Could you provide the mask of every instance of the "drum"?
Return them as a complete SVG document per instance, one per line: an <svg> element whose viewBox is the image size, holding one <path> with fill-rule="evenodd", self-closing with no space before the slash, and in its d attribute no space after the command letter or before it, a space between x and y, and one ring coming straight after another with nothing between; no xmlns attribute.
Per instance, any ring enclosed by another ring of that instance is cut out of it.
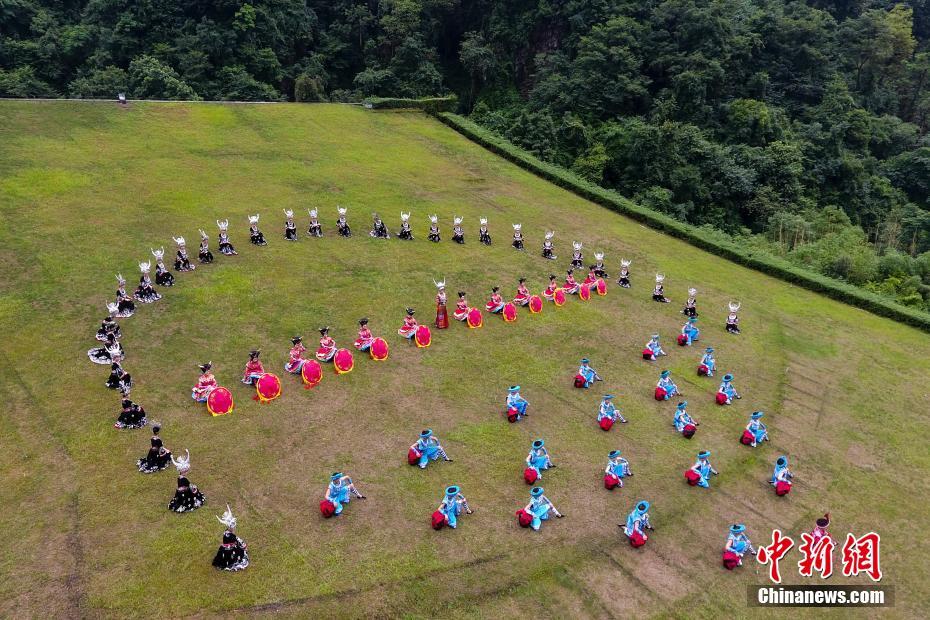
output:
<svg viewBox="0 0 930 620"><path fill-rule="evenodd" d="M272 401L280 396L282 389L280 380L277 375L270 373L266 373L259 378L255 383L257 398L263 404Z"/></svg>
<svg viewBox="0 0 930 620"><path fill-rule="evenodd" d="M531 296L528 304L530 312L533 314L537 314L541 312L543 307L542 299L536 295Z"/></svg>
<svg viewBox="0 0 930 620"><path fill-rule="evenodd" d="M428 326L424 325L419 325L414 337L415 343L418 348L426 348L430 346L431 342L431 332Z"/></svg>
<svg viewBox="0 0 930 620"><path fill-rule="evenodd" d="M584 301L590 300L591 293L589 287L583 284L579 290L579 298Z"/></svg>
<svg viewBox="0 0 930 620"><path fill-rule="evenodd" d="M207 408L213 417L229 414L234 410L234 401L231 393L226 387L216 387L209 395L207 399Z"/></svg>
<svg viewBox="0 0 930 620"><path fill-rule="evenodd" d="M563 306L566 300L566 296L563 289L560 288L555 291L553 296L554 304L558 307Z"/></svg>
<svg viewBox="0 0 930 620"><path fill-rule="evenodd" d="M483 323L483 316L479 308L470 308L467 316L466 320L468 327L474 329L482 327Z"/></svg>
<svg viewBox="0 0 930 620"><path fill-rule="evenodd" d="M351 372L354 367L354 359L352 354L347 348L339 348L333 358L334 367L337 374L345 374Z"/></svg>
<svg viewBox="0 0 930 620"><path fill-rule="evenodd" d="M301 376L306 390L315 387L322 379L323 375L321 365L315 360L307 360L303 365L301 371Z"/></svg>
<svg viewBox="0 0 930 620"><path fill-rule="evenodd" d="M604 279L598 279L596 289L598 295L603 296L607 295L607 285Z"/></svg>
<svg viewBox="0 0 930 620"><path fill-rule="evenodd" d="M378 361L383 361L387 359L389 354L389 350L387 342L382 338L378 337L373 340L369 349L371 359Z"/></svg>
<svg viewBox="0 0 930 620"><path fill-rule="evenodd" d="M512 303L506 303L501 313L504 321L507 322L515 322L517 319L517 311L516 306Z"/></svg>

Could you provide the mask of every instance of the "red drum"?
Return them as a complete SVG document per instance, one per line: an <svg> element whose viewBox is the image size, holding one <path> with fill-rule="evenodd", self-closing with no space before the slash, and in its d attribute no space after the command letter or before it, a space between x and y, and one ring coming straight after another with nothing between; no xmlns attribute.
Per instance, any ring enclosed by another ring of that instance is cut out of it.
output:
<svg viewBox="0 0 930 620"><path fill-rule="evenodd" d="M387 342L382 338L378 337L373 340L369 350L370 358L377 361L383 361L387 359L389 355L389 348Z"/></svg>
<svg viewBox="0 0 930 620"><path fill-rule="evenodd" d="M516 306L512 303L506 303L503 308L501 313L504 321L507 322L515 322L517 319L517 311Z"/></svg>
<svg viewBox="0 0 930 620"><path fill-rule="evenodd" d="M687 338L688 337L683 334L679 334L677 338L677 342L679 346L687 346L688 342L687 343Z"/></svg>
<svg viewBox="0 0 930 620"><path fill-rule="evenodd" d="M483 323L483 316L479 308L475 307L469 309L466 320L468 327L474 329L482 327Z"/></svg>
<svg viewBox="0 0 930 620"><path fill-rule="evenodd" d="M596 289L598 295L603 296L607 295L607 285L604 279L598 279Z"/></svg>
<svg viewBox="0 0 930 620"><path fill-rule="evenodd" d="M323 375L321 365L315 360L307 360L303 365L301 371L301 377L306 389L314 388L322 379Z"/></svg>
<svg viewBox="0 0 930 620"><path fill-rule="evenodd" d="M620 479L616 475L610 474L605 474L603 479L604 483L604 487L608 490L612 490L620 485Z"/></svg>
<svg viewBox="0 0 930 620"><path fill-rule="evenodd" d="M524 472L523 476L526 484L531 485L535 483L538 478L538 474L536 470L531 467L527 467Z"/></svg>
<svg viewBox="0 0 930 620"><path fill-rule="evenodd" d="M586 383L585 378L579 374L574 377L573 384L575 388L584 388Z"/></svg>
<svg viewBox="0 0 930 620"><path fill-rule="evenodd" d="M704 364L700 364L697 369L697 372L698 376L709 376L709 368L708 366Z"/></svg>
<svg viewBox="0 0 930 620"><path fill-rule="evenodd" d="M431 332L428 326L424 325L419 325L414 337L415 343L418 348L426 348L430 346L431 342Z"/></svg>
<svg viewBox="0 0 930 620"><path fill-rule="evenodd" d="M431 514L431 525L432 529L436 530L440 530L444 527L445 523L445 514L438 510Z"/></svg>
<svg viewBox="0 0 930 620"><path fill-rule="evenodd" d="M599 423L600 428L605 431L610 431L614 423L614 420L609 418L602 418Z"/></svg>
<svg viewBox="0 0 930 620"><path fill-rule="evenodd" d="M328 518L332 517L335 513L335 505L331 501L323 499L320 503L320 511L324 518Z"/></svg>
<svg viewBox="0 0 930 620"><path fill-rule="evenodd" d="M517 422L519 415L518 409L513 408L509 408L506 414L508 422L513 423Z"/></svg>
<svg viewBox="0 0 930 620"><path fill-rule="evenodd" d="M734 570L739 564L739 556L732 552L728 551L724 551L722 557L722 562L724 567L728 570Z"/></svg>
<svg viewBox="0 0 930 620"><path fill-rule="evenodd" d="M542 299L538 295L534 295L530 297L528 306L532 314L537 314L541 312L543 307Z"/></svg>
<svg viewBox="0 0 930 620"><path fill-rule="evenodd" d="M646 538L641 532L635 531L632 535L628 537L629 542L632 547L637 548L642 546L646 544Z"/></svg>
<svg viewBox="0 0 930 620"><path fill-rule="evenodd" d="M790 491L792 486L790 482L784 481L777 481L775 487L775 492L777 496L783 496L787 495Z"/></svg>
<svg viewBox="0 0 930 620"><path fill-rule="evenodd" d="M688 439L692 438L696 431L696 425L688 424L683 428L682 433L683 436Z"/></svg>
<svg viewBox="0 0 930 620"><path fill-rule="evenodd" d="M418 463L422 455L422 453L414 448L409 448L407 456L408 464L412 466L420 464Z"/></svg>
<svg viewBox="0 0 930 620"><path fill-rule="evenodd" d="M566 297L565 293L563 289L559 288L554 292L553 299L554 303L557 307L561 307L566 302Z"/></svg>
<svg viewBox="0 0 930 620"><path fill-rule="evenodd" d="M579 290L579 298L584 301L590 300L591 293L589 287L583 284Z"/></svg>
<svg viewBox="0 0 930 620"><path fill-rule="evenodd" d="M644 360L653 361L653 352L649 349L647 348L642 351L642 355Z"/></svg>
<svg viewBox="0 0 930 620"><path fill-rule="evenodd" d="M532 524L533 518L531 514L527 512L523 509L519 509L516 513L520 527L524 528L528 528Z"/></svg>
<svg viewBox="0 0 930 620"><path fill-rule="evenodd" d="M744 430L741 436L740 441L741 444L749 446L753 443L754 437L753 433L748 430Z"/></svg>
<svg viewBox="0 0 930 620"><path fill-rule="evenodd" d="M717 404L720 405L726 405L727 398L726 394L722 393L723 392L718 392L716 395L715 399Z"/></svg>
<svg viewBox="0 0 930 620"><path fill-rule="evenodd" d="M655 399L658 401L664 401L667 393L665 389L660 387L656 387L655 392Z"/></svg>
<svg viewBox="0 0 930 620"><path fill-rule="evenodd" d="M334 367L337 374L345 374L351 372L354 367L354 358L352 354L348 349L340 348L336 353L333 359Z"/></svg>
<svg viewBox="0 0 930 620"><path fill-rule="evenodd" d="M267 403L279 397L282 390L282 386L279 377L271 373L266 373L259 378L255 384L257 397L262 404Z"/></svg>
<svg viewBox="0 0 930 620"><path fill-rule="evenodd" d="M231 393L226 387L217 387L209 393L207 400L207 409L214 417L228 414L232 412L234 408L234 401Z"/></svg>
<svg viewBox="0 0 930 620"><path fill-rule="evenodd" d="M684 475L687 482L690 486L696 486L700 480L700 475L692 469L688 469Z"/></svg>

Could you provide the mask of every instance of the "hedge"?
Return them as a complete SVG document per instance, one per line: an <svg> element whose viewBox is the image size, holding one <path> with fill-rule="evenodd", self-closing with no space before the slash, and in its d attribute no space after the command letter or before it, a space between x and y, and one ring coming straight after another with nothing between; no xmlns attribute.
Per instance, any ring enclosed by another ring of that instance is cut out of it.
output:
<svg viewBox="0 0 930 620"><path fill-rule="evenodd" d="M542 161L499 136L459 115L447 112L439 112L434 115L443 123L485 148L525 169L581 197L624 215L655 229L667 233L692 245L750 268L887 318L930 332L930 314L904 306L861 288L791 264L776 257L754 254L734 242L723 241L700 229L639 205L613 191L585 180L561 167Z"/></svg>
<svg viewBox="0 0 930 620"><path fill-rule="evenodd" d="M399 98L368 98L363 103L367 108L376 109L412 109L421 110L427 113L435 115L440 113L451 112L456 110L458 106L458 98L454 95L444 97L440 97L413 99Z"/></svg>

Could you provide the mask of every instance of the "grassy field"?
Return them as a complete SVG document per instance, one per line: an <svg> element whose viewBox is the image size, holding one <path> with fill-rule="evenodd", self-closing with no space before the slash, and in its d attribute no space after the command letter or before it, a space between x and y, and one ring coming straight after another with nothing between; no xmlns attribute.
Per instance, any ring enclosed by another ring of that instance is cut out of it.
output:
<svg viewBox="0 0 930 620"><path fill-rule="evenodd" d="M5 501L0 516L0 617L174 617L192 615L483 617L775 616L746 607L746 585L766 583L766 569L753 562L730 574L718 562L728 523L744 521L755 544L767 544L775 526L797 538L826 510L834 515L834 535L882 533L884 583L896 587L896 606L881 615L926 618L930 596L930 452L922 435L928 422L929 336L731 264L579 199L508 164L425 116L328 105L216 105L1 102L0 107L0 317L6 334L0 343L0 483ZM117 431L118 396L102 387L108 370L85 359L119 270L135 285L138 262L180 233L195 251L199 226L208 230L217 262L177 276L175 287L122 323L135 398L162 424L166 446L193 454L191 479L205 491L209 504L191 515L165 510L176 484L173 471L143 477L133 465L147 450L149 430ZM540 292L550 271L563 275L575 239L606 252L612 278L622 256L633 259L634 288L530 316L523 311L514 325L490 317L481 331L454 324L425 350L414 349L396 335L406 305L432 318L435 277L483 304L493 284L511 294L520 275ZM349 346L361 315L393 346L388 363L357 357L355 371L307 391L282 370L291 336L302 332L312 349L317 327L329 324L338 343ZM688 286L698 287L703 344L715 346L721 370L733 372L744 400L724 409L711 403L718 382L694 376L701 349L673 347ZM539 534L518 528L512 514L529 498L521 464L536 437L544 437L559 468L545 474L546 491L567 518L547 523ZM230 502L253 561L245 573L225 575L209 566L223 529L214 518ZM690 443L670 429L674 405L651 399L660 367L671 368L702 426ZM214 420L188 395L206 359L238 399L235 414ZM249 349L256 347L285 384L281 399L261 407L238 381ZM317 508L331 470L350 472L369 500L352 503L340 519L322 520ZM476 510L456 531L432 532L427 524L446 484L459 484ZM645 549L631 550L616 527L638 499L650 499L656 532ZM406 466L405 451L423 427L432 427L456 462L433 464L425 471ZM619 492L607 493L600 482L607 451L622 448L637 475ZM414 242L372 240L366 234L374 210L396 231L401 210L413 212ZM682 473L704 447L721 473L709 491L685 486ZM748 413L765 409L773 441L754 451L736 443ZM775 457L788 454L797 480L790 498L776 498L766 483ZM613 391L630 423L603 434L594 422L602 392ZM521 383L533 415L516 426L500 416L506 386ZM588 356L607 381L594 391L573 390L570 380L581 356ZM659 366L642 361L638 351L657 329L671 354ZM238 258L218 255L214 220L229 217ZM741 337L725 334L726 301L743 301ZM246 215L259 212L268 247L249 246ZM336 204L347 205L356 237L335 237ZM666 272L670 306L651 302L652 274ZM307 206L320 208L326 238L306 238ZM283 207L298 212L301 240L283 241ZM558 262L538 257L544 231L557 230ZM441 214L444 242L427 243L428 212ZM465 216L467 245L450 243L452 214ZM522 222L529 252L510 249L511 222ZM477 217L489 217L494 246L477 244ZM782 564L787 583L799 582L794 549ZM868 583L839 576L832 583Z"/></svg>

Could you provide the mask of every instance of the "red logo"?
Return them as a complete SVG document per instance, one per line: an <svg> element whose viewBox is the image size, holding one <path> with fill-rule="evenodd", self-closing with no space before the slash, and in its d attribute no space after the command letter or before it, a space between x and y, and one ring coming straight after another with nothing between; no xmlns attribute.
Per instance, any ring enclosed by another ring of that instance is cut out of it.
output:
<svg viewBox="0 0 930 620"><path fill-rule="evenodd" d="M882 577L879 558L880 550L880 536L876 533L870 532L857 539L852 533L848 534L842 549L843 559L842 573L845 577L855 576L862 572L866 573L873 581L880 581Z"/></svg>
<svg viewBox="0 0 930 620"><path fill-rule="evenodd" d="M799 549L803 557L798 563L799 571L801 576L812 577L815 570L820 573L822 579L828 579L833 574L833 563L832 556L835 544L830 535L825 535L815 540L811 533L802 533L801 538L803 542Z"/></svg>
<svg viewBox="0 0 930 620"><path fill-rule="evenodd" d="M770 564L770 578L775 583L781 583L781 578L779 567L779 562L794 545L794 541L789 537L783 535L779 529L774 529L772 536L772 542L769 546L762 547L758 550L757 559L761 564Z"/></svg>

